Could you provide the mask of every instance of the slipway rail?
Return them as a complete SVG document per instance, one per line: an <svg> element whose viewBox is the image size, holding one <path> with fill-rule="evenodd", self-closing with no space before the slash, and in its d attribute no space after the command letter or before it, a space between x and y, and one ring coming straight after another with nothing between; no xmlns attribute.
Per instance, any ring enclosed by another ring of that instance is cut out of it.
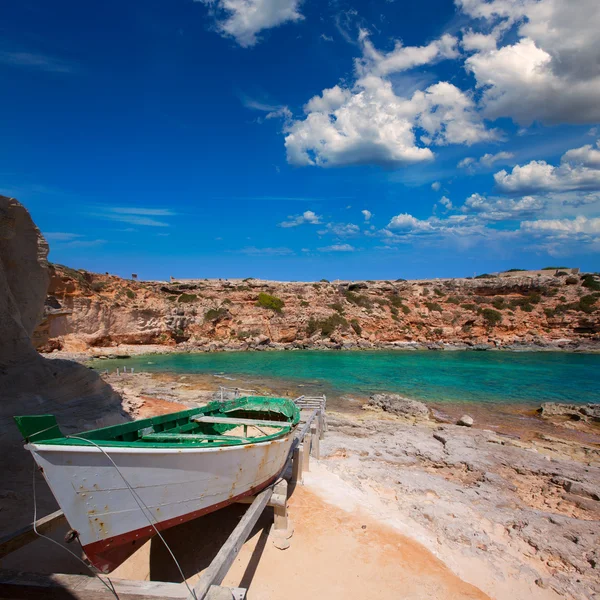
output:
<svg viewBox="0 0 600 600"><path fill-rule="evenodd" d="M271 537L275 546L282 549L288 547L293 531L288 517L287 502L289 489L303 483L303 472L310 469L310 455L318 459L320 455L319 443L327 429L326 408L326 396L315 397L301 396L294 401L301 411L301 420L284 466L276 480L255 496L243 498L240 502L250 504L244 515L193 588L194 600L245 600L247 591L243 588L222 587L222 583L246 540L267 506L274 507L274 521L271 531ZM98 578L82 575L53 574L49 575L0 569L0 598L21 599L110 600L116 597L125 600L190 599L190 592L185 583L171 583L148 581L139 581L110 578L114 593L106 588ZM66 522L62 511L57 511L29 525L0 538L0 559L34 541L38 536L36 532L47 534ZM220 388L221 397L245 391L237 388Z"/></svg>

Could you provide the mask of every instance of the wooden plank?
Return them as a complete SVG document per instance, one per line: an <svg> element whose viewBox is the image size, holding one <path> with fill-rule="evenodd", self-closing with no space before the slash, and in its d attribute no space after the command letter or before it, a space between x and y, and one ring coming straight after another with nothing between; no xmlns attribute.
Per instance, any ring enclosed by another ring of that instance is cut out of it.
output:
<svg viewBox="0 0 600 600"><path fill-rule="evenodd" d="M33 523L30 524L0 538L0 559L24 546L38 538L38 535L34 532ZM36 521L35 525L39 533L46 534L50 533L65 521L64 513L61 509Z"/></svg>
<svg viewBox="0 0 600 600"><path fill-rule="evenodd" d="M303 440L303 467L302 465L303 472L310 472L310 456L311 438L311 434L306 434Z"/></svg>
<svg viewBox="0 0 600 600"><path fill-rule="evenodd" d="M251 419L233 418L222 417L200 416L195 417L191 417L191 420L202 423L230 424L235 425L254 425L274 427L283 427L291 425L286 421L275 421Z"/></svg>
<svg viewBox="0 0 600 600"><path fill-rule="evenodd" d="M144 435L142 439L152 441L176 441L177 439L190 440L196 439L200 440L215 441L247 442L251 440L248 438L223 435L188 434L184 433L171 433L167 432L163 433L155 433Z"/></svg>
<svg viewBox="0 0 600 600"><path fill-rule="evenodd" d="M197 600L205 600L211 586L220 584L226 575L253 527L271 498L274 488L270 486L257 495L257 496L227 540L209 566L202 574L194 589Z"/></svg>
<svg viewBox="0 0 600 600"><path fill-rule="evenodd" d="M320 459L320 434L319 430L318 421L312 423L311 428L311 450L312 454L315 459Z"/></svg>
<svg viewBox="0 0 600 600"><path fill-rule="evenodd" d="M296 447L293 452L292 473L291 480L292 484L302 483L302 455L301 457L302 447Z"/></svg>
<svg viewBox="0 0 600 600"><path fill-rule="evenodd" d="M0 599L7 600L114 600L116 596L110 591L95 577L65 574L44 574L28 573L10 570L0 570ZM111 577L111 581L120 600L189 600L190 595L184 584L158 582L125 580Z"/></svg>

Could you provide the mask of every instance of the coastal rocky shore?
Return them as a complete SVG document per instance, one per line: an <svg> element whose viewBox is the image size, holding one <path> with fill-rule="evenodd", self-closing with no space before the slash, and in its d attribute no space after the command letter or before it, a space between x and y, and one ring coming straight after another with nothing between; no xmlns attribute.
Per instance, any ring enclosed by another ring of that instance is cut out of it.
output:
<svg viewBox="0 0 600 600"><path fill-rule="evenodd" d="M198 280L163 282L145 282L50 265L50 280L43 319L32 337L38 350L97 353L99 348L149 344L179 351L287 350L292 349L349 349L514 350L555 350L598 351L600 347L600 275L566 270L510 272L471 279L404 281L274 282L250 278L243 280Z"/></svg>
<svg viewBox="0 0 600 600"><path fill-rule="evenodd" d="M468 415L443 413L429 405L393 394L373 394L359 412L328 412L328 432L321 444L321 459L312 466L307 482L312 490L345 510L359 509L424 545L462 578L493 598L571 599L590 600L600 596L600 404L577 405L545 403L518 428L490 414L473 418ZM117 376L113 373L102 377L119 392L132 415L145 417L149 411L174 410L172 402L190 406L215 398L214 385L204 376L140 373Z"/></svg>

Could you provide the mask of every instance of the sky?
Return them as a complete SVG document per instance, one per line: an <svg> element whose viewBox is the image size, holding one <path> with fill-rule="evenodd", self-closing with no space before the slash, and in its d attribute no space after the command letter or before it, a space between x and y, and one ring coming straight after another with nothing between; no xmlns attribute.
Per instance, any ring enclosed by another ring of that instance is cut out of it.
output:
<svg viewBox="0 0 600 600"><path fill-rule="evenodd" d="M76 268L148 279L257 277L284 280L424 278L466 276L509 269L570 265L597 272L600 256L600 9L596 0L270 0L106 0L100 4L69 0L5 2L0 15L0 193L22 201L50 244L50 260Z"/></svg>

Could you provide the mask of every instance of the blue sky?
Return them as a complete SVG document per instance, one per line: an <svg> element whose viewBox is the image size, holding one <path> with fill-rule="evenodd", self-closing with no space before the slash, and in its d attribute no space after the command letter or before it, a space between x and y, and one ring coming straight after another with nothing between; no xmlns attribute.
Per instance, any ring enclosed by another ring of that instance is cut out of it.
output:
<svg viewBox="0 0 600 600"><path fill-rule="evenodd" d="M0 132L0 193L18 198L27 206L51 245L51 260L74 267L146 278L191 277L260 277L293 280L463 276L517 267L532 268L559 263L597 271L600 252L600 15L596 0L424 0L418 3L394 0L316 2L312 0L153 0L101 3L23 1L5 5L0 23Z"/></svg>

